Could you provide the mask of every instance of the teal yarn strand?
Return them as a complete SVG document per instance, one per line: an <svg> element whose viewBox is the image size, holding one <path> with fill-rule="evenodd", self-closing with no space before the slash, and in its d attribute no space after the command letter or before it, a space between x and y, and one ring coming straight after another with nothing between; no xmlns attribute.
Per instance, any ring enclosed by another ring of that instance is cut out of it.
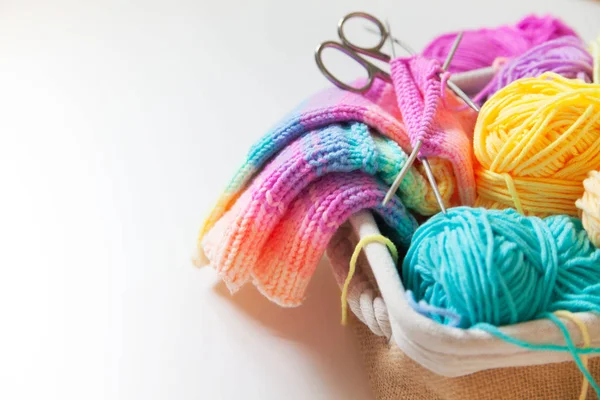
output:
<svg viewBox="0 0 600 400"><path fill-rule="evenodd" d="M589 382L596 392L600 395L600 388L590 373L581 360L580 354L596 354L600 353L600 348L591 348L580 349L575 346L568 330L558 317L551 313L547 313L543 316L551 320L561 331L565 339L566 346L562 346L538 344L534 344L516 339L505 334L496 327L486 323L476 324L473 328L483 330L507 342L529 350L540 351L555 351L570 352L578 368Z"/></svg>
<svg viewBox="0 0 600 400"><path fill-rule="evenodd" d="M487 323L496 326L508 325L540 318L547 313L559 310L575 312L591 311L600 313L600 251L591 244L579 220L566 216L553 216L542 219L535 217L526 217L513 210L489 210L481 208L458 207L448 210L448 214L438 214L421 226L415 233L409 250L402 265L402 276L405 287L413 293L415 300L460 316L459 327L468 328L479 323ZM443 324L457 323L447 313L431 313L427 316Z"/></svg>
<svg viewBox="0 0 600 400"><path fill-rule="evenodd" d="M517 339L505 334L497 327L487 323L479 323L473 326L471 329L479 329L487 332L501 339L506 342L529 350L538 351L568 352L574 355L581 355L600 354L600 347L595 347L579 348L575 347L569 332L560 319L551 313L547 313L542 316L549 319L556 324L565 338L566 345L562 346L560 345L532 343Z"/></svg>

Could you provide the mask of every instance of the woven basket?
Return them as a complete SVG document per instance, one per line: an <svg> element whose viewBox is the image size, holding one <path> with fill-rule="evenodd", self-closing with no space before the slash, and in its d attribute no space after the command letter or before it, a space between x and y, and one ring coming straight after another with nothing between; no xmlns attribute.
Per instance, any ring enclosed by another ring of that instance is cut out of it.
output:
<svg viewBox="0 0 600 400"><path fill-rule="evenodd" d="M395 265L384 244L374 243L365 246L357 264L357 271L352 281L348 295L348 303L356 318L354 324L373 390L379 399L578 399L583 377L568 353L530 351L505 342L485 332L475 329L467 330L441 325L415 312L405 299L405 292ZM358 240L364 236L380 233L370 212L362 212L352 217L333 237L327 251L338 284L342 285L347 275L350 257ZM500 328L507 335L530 342L564 345L563 335L551 321L537 320ZM600 318L591 313L578 313L578 317L586 324L594 346L600 346ZM581 331L570 320L563 320L576 345L582 345ZM600 379L600 358L590 359L590 372L596 379ZM590 389L589 398L595 398Z"/></svg>

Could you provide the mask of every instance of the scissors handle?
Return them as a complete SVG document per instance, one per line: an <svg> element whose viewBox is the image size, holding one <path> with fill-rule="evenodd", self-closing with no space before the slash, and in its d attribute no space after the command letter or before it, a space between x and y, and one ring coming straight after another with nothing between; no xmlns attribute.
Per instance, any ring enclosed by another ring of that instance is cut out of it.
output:
<svg viewBox="0 0 600 400"><path fill-rule="evenodd" d="M319 69L324 74L327 79L340 89L351 91L357 93L363 93L369 90L375 78L377 77L387 81L391 81L390 75L376 66L372 64L360 56L357 52L347 45L331 41L326 41L319 45L315 51L315 59ZM360 87L354 87L340 80L327 69L322 59L322 51L327 48L331 48L342 52L354 60L366 70L368 75L366 83Z"/></svg>
<svg viewBox="0 0 600 400"><path fill-rule="evenodd" d="M382 22L375 17L365 12L352 12L343 17L338 24L338 35L344 45L355 51L355 52L375 58L381 61L390 62L390 56L380 51L388 39L389 33ZM346 37L344 29L345 24L352 19L363 19L373 23L377 28L379 35L379 42L375 45L371 47L365 47L354 44L351 40Z"/></svg>

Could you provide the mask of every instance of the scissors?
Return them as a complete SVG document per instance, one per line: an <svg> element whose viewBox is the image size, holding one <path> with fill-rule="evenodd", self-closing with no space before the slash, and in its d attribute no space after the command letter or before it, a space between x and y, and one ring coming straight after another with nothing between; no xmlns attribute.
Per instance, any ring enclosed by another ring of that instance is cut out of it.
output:
<svg viewBox="0 0 600 400"><path fill-rule="evenodd" d="M318 67L327 79L339 88L357 93L363 93L369 90L375 78L379 78L391 83L391 78L389 74L367 60L362 56L365 56L389 63L392 57L380 51L390 36L383 23L372 15L362 12L353 12L343 17L338 24L338 35L341 42L327 41L320 44L315 51L315 59ZM336 49L347 55L359 64L367 71L368 77L366 83L360 87L355 87L345 83L339 79L327 69L322 59L322 52L328 48ZM365 47L355 44L347 38L344 28L345 24L352 19L362 19L373 23L376 27L379 34L379 41L374 47ZM413 53L410 48L397 40L396 41L410 53Z"/></svg>
<svg viewBox="0 0 600 400"><path fill-rule="evenodd" d="M370 62L361 56L365 56L389 63L393 58L381 51L387 40L391 41L392 56L396 58L394 43L398 44L411 55L417 54L409 45L391 36L389 24L384 25L379 19L365 12L352 12L341 19L338 24L338 35L341 42L325 41L318 46L315 51L315 60L319 69L329 81L339 88L357 93L363 93L369 90L375 79L379 78L387 82L391 82L390 74ZM328 47L342 52L362 66L367 71L367 80L363 86L357 87L348 84L337 78L325 65L322 58L322 53ZM352 19L362 19L373 23L377 29L366 28L371 32L379 35L379 42L374 47L365 47L355 44L347 38L344 28L346 23ZM455 83L448 79L447 84L450 89L468 105L478 113L480 108ZM462 38L462 33L457 38L442 68L443 70L447 69Z"/></svg>
<svg viewBox="0 0 600 400"><path fill-rule="evenodd" d="M338 36L342 42L327 41L318 46L315 52L315 59L318 67L328 80L341 89L359 93L367 92L377 77L388 82L392 81L390 75L361 56L366 56L389 63L392 58L381 51L387 40L391 41L392 57L396 58L394 43L400 44L410 55L416 54L410 47L393 37L389 23L384 24L372 15L362 12L353 12L342 18L338 24ZM367 72L368 77L366 83L360 87L355 87L347 84L335 77L325 66L322 59L322 51L327 48L332 48L341 51L362 66ZM345 23L352 18L364 19L373 23L377 28L379 35L379 41L374 47L365 47L354 44L347 37L344 30ZM416 159L422 144L419 140L388 191L383 201L384 206L395 193L404 177ZM427 159L423 158L421 160L435 196L441 210L445 215L446 211L440 192L429 163ZM479 109L463 91L451 81L447 80L448 87L467 104L479 113ZM442 67L444 71L448 68L462 38L462 32L456 40Z"/></svg>

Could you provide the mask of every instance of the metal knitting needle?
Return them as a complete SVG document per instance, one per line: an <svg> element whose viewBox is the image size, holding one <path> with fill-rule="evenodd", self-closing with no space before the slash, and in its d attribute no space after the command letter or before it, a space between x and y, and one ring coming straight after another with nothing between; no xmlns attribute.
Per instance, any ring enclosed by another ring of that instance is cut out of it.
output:
<svg viewBox="0 0 600 400"><path fill-rule="evenodd" d="M386 194L383 201L383 205L387 204L387 203L395 193L408 170L408 169L414 162L422 145L422 141L418 141L417 145L409 157L406 163L394 181L391 188ZM429 163L424 157L422 161L427 177L434 192L437 201L443 213L446 214L446 209L434 176ZM392 55L394 59L396 58L395 49L390 26L388 21L386 19L386 27L392 51Z"/></svg>
<svg viewBox="0 0 600 400"><path fill-rule="evenodd" d="M466 94L456 85L449 79L448 79L446 83L449 88L468 105L478 113L481 109L473 102L467 94ZM446 58L441 68L446 72L457 50L459 45L463 38L464 32L460 32L454 42L449 53Z"/></svg>
<svg viewBox="0 0 600 400"><path fill-rule="evenodd" d="M419 140L399 173L396 177L390 188L386 194L382 203L385 206L394 195L409 169L413 165L422 145L422 141ZM422 158L421 161L424 167L428 179L430 183L436 199L442 212L446 215L446 209L430 165L426 158Z"/></svg>
<svg viewBox="0 0 600 400"><path fill-rule="evenodd" d="M418 141L415 147L411 153L400 171L393 182L392 185L386 194L382 203L384 206L389 202L396 192L400 184L404 178L410 167L414 162L422 145L422 141Z"/></svg>
<svg viewBox="0 0 600 400"><path fill-rule="evenodd" d="M480 109L470 98L462 89L449 79L446 82L449 89L453 91L455 95L462 99L465 103L475 111L479 113ZM457 37L446 59L442 68L446 71L449 65L448 60L452 60L460 42L462 40L463 32L461 32ZM417 54L410 46L403 42L393 37L388 33L389 37L391 41L396 43L402 47L408 52L412 55ZM368 32L376 34L380 34L380 32L369 27L364 27Z"/></svg>
<svg viewBox="0 0 600 400"><path fill-rule="evenodd" d="M464 34L463 32L460 32L454 42L449 53L448 54L442 66L442 68L445 72L447 70L456 52Z"/></svg>
<svg viewBox="0 0 600 400"><path fill-rule="evenodd" d="M389 38L395 43L406 50L409 54L416 54L416 52L406 43L396 38L392 37L390 33L388 31L388 38ZM381 33L379 30L372 28L368 26L365 26L364 29L369 32L371 33L380 35ZM386 20L386 29L387 27L387 22Z"/></svg>
<svg viewBox="0 0 600 400"><path fill-rule="evenodd" d="M479 113L480 108L476 105L464 91L453 82L449 78L446 82L449 89L450 89L470 107L475 111ZM457 36L441 68L446 72L463 38L464 32L460 32ZM442 73L438 76L442 79Z"/></svg>
<svg viewBox="0 0 600 400"><path fill-rule="evenodd" d="M423 143L419 140L399 173L396 177L392 185L386 194L382 204L385 205L390 200L397 190L404 177L414 162ZM427 160L423 157L422 162L436 199L440 206L442 212L446 215L446 210L444 205L432 172L429 164ZM443 65L445 70L449 66L463 36L462 31L457 37ZM464 92L460 91L467 99L468 97ZM391 35L388 27L388 33Z"/></svg>
<svg viewBox="0 0 600 400"><path fill-rule="evenodd" d="M387 31L387 39L391 40L390 41L390 45L392 54L392 58L396 58L395 48L394 43L394 39L391 32L391 28L388 20L386 18L385 23Z"/></svg>
<svg viewBox="0 0 600 400"><path fill-rule="evenodd" d="M449 79L446 82L446 83L449 89L450 89L460 98L470 107L479 114L480 109L479 106L475 104L465 92L461 90L459 86L458 86L453 82Z"/></svg>

